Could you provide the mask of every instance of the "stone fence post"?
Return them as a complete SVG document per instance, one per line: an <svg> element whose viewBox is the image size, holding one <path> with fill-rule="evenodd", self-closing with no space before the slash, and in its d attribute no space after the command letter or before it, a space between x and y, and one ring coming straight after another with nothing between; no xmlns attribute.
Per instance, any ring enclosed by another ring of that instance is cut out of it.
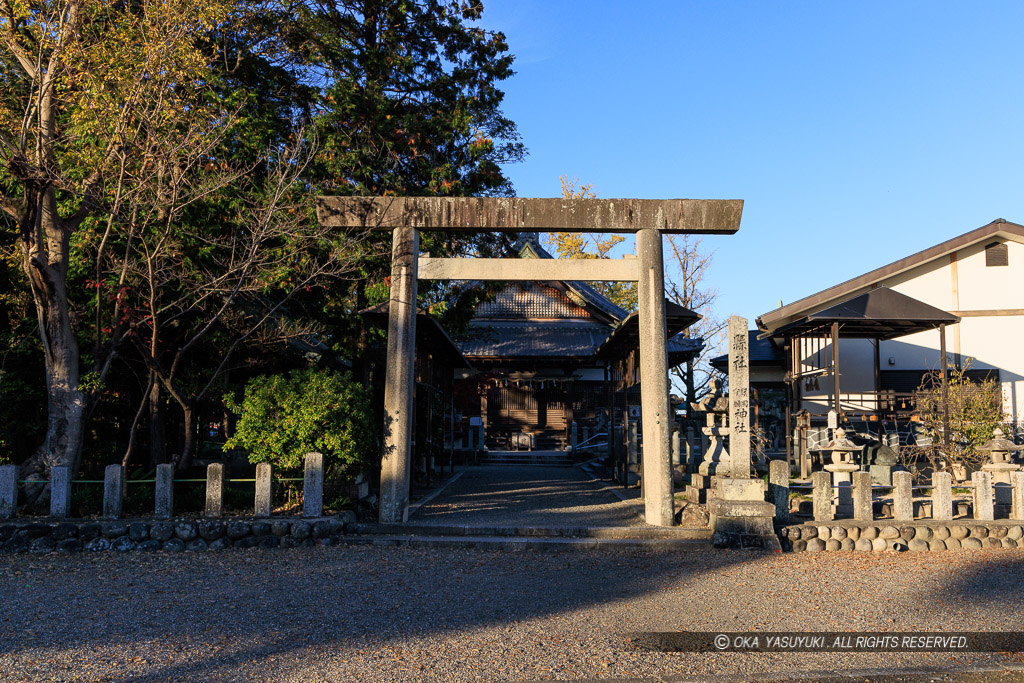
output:
<svg viewBox="0 0 1024 683"><path fill-rule="evenodd" d="M932 519L947 521L952 520L953 511L952 502L952 478L950 472L935 472L932 476Z"/></svg>
<svg viewBox="0 0 1024 683"><path fill-rule="evenodd" d="M210 463L207 469L206 492L206 498L204 514L207 517L218 517L222 516L223 510L223 492L225 476L224 467L222 463Z"/></svg>
<svg viewBox="0 0 1024 683"><path fill-rule="evenodd" d="M895 521L912 521L914 517L913 510L912 475L910 472L902 471L892 472L893 486L893 516Z"/></svg>
<svg viewBox="0 0 1024 683"><path fill-rule="evenodd" d="M174 474L173 465L169 464L161 464L156 466L155 485L155 512L154 516L159 519L166 519L171 517L173 513L173 476Z"/></svg>
<svg viewBox="0 0 1024 683"><path fill-rule="evenodd" d="M110 519L118 519L122 516L123 504L122 496L123 490L123 467L117 463L106 466L104 473L103 508L103 517Z"/></svg>
<svg viewBox="0 0 1024 683"><path fill-rule="evenodd" d="M832 482L831 473L819 471L812 474L813 496L813 512L814 520L818 522L831 522L834 518L834 513L832 503Z"/></svg>
<svg viewBox="0 0 1024 683"><path fill-rule="evenodd" d="M71 488L71 473L70 468L63 466L56 466L51 468L50 515L59 518L68 517L70 510Z"/></svg>
<svg viewBox="0 0 1024 683"><path fill-rule="evenodd" d="M272 508L272 466L268 463L259 463L256 467L255 495L254 514L257 517L270 517Z"/></svg>
<svg viewBox="0 0 1024 683"><path fill-rule="evenodd" d="M870 472L852 472L852 479L853 516L856 521L871 521L873 516L872 479Z"/></svg>
<svg viewBox="0 0 1024 683"><path fill-rule="evenodd" d="M974 519L981 521L990 521L994 520L993 484L991 472L979 471L972 473L973 491L973 499Z"/></svg>
<svg viewBox="0 0 1024 683"><path fill-rule="evenodd" d="M0 466L0 519L9 518L14 516L17 508L17 487L18 467L14 465Z"/></svg>
<svg viewBox="0 0 1024 683"><path fill-rule="evenodd" d="M790 473L788 462L780 460L772 460L769 465L769 498L775 505L775 517L777 522L785 524L789 522L790 516L790 507L789 503L790 489L789 485Z"/></svg>
<svg viewBox="0 0 1024 683"><path fill-rule="evenodd" d="M1018 520L1024 520L1024 470L1010 473L1012 492L1011 519ZM0 509L0 517L2 517L2 509ZM0 475L0 481L2 481L2 475Z"/></svg>
<svg viewBox="0 0 1024 683"><path fill-rule="evenodd" d="M314 452L306 454L304 471L303 506L303 517L322 517L323 501L323 489L324 479L322 454Z"/></svg>

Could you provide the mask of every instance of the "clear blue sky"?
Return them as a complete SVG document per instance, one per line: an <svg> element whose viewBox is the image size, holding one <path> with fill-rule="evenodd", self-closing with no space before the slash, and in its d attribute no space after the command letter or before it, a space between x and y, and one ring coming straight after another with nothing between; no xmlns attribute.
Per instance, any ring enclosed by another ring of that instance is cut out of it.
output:
<svg viewBox="0 0 1024 683"><path fill-rule="evenodd" d="M715 252L710 284L720 291L718 314L755 317L769 310L958 235L998 218L1024 223L1024 121L1021 36L1024 31L1024 2L757 2L484 0L483 26L505 32L519 72L506 83L505 112L516 122L530 153L525 162L507 167L519 196L557 197L561 173L592 183L601 197L688 198L738 198L746 201L741 227L737 235L704 237L704 247Z"/></svg>

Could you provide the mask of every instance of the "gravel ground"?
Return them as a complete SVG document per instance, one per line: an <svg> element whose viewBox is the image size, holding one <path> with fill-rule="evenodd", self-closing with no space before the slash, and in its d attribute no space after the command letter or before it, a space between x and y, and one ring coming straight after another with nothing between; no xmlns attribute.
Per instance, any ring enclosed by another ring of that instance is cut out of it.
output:
<svg viewBox="0 0 1024 683"><path fill-rule="evenodd" d="M442 494L422 507L410 520L414 524L485 525L492 526L644 526L645 522L635 513L635 508L592 481L590 476L577 468L518 466L479 466L466 468L460 478L444 490Z"/></svg>
<svg viewBox="0 0 1024 683"><path fill-rule="evenodd" d="M529 680L557 678L650 678L666 680L747 680L789 676L812 681L822 672L891 668L1020 667L1021 655L856 653L848 654L661 653L629 650L621 633L638 630L754 631L759 630L1012 630L1021 628L1023 550L898 554L806 553L781 555L731 551L671 553L653 551L553 553L398 547L343 546L284 550L232 550L191 554L95 554L0 557L0 680L234 681ZM935 680L1012 680L1016 673L1001 673Z"/></svg>

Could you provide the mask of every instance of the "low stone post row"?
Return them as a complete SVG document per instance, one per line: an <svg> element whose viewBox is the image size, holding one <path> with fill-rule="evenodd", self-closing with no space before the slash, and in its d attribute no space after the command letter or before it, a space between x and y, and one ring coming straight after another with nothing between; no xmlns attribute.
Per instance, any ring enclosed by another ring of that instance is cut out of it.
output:
<svg viewBox="0 0 1024 683"><path fill-rule="evenodd" d="M892 472L893 519L897 521L914 521L912 473L903 471ZM980 521L994 521L994 486L991 472L981 471L972 474L974 519ZM817 472L812 474L814 521L833 522L834 516L832 476L827 472ZM953 519L952 480L949 472L936 472L932 478L932 520L947 521ZM854 472L852 478L853 518L858 521L869 521L873 519L871 474L867 472ZM1024 520L1024 472L1012 472L1011 476L1012 502L1010 519Z"/></svg>
<svg viewBox="0 0 1024 683"><path fill-rule="evenodd" d="M304 461L303 517L322 517L324 474L322 453L308 453ZM106 467L104 474L103 518L119 519L123 512L124 471L122 466L114 464ZM50 516L60 518L70 515L71 475L68 467L52 467L50 480L51 492ZM163 464L156 467L154 516L160 520L173 517L173 465ZM222 515L225 478L224 466L220 463L211 463L207 469L204 516L217 517ZM13 517L17 509L18 479L18 466L0 466L0 519ZM266 462L256 466L254 517L270 517L272 505L272 466Z"/></svg>

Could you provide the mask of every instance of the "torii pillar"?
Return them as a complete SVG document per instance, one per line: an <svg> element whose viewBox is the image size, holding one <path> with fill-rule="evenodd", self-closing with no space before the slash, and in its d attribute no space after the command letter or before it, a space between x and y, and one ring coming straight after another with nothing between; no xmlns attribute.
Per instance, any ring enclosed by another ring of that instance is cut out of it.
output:
<svg viewBox="0 0 1024 683"><path fill-rule="evenodd" d="M320 197L317 208L321 226L357 229L389 229L393 231L393 258L385 388L386 429L379 518L382 523L407 522L412 453L416 295L416 279L530 281L547 280L630 281L638 283L642 414L644 434L643 465L646 522L659 526L674 525L674 503L671 472L671 420L667 360L662 233L733 234L739 229L743 200L537 199L516 198L366 197ZM419 229L457 231L636 232L638 259L440 259L419 256Z"/></svg>

